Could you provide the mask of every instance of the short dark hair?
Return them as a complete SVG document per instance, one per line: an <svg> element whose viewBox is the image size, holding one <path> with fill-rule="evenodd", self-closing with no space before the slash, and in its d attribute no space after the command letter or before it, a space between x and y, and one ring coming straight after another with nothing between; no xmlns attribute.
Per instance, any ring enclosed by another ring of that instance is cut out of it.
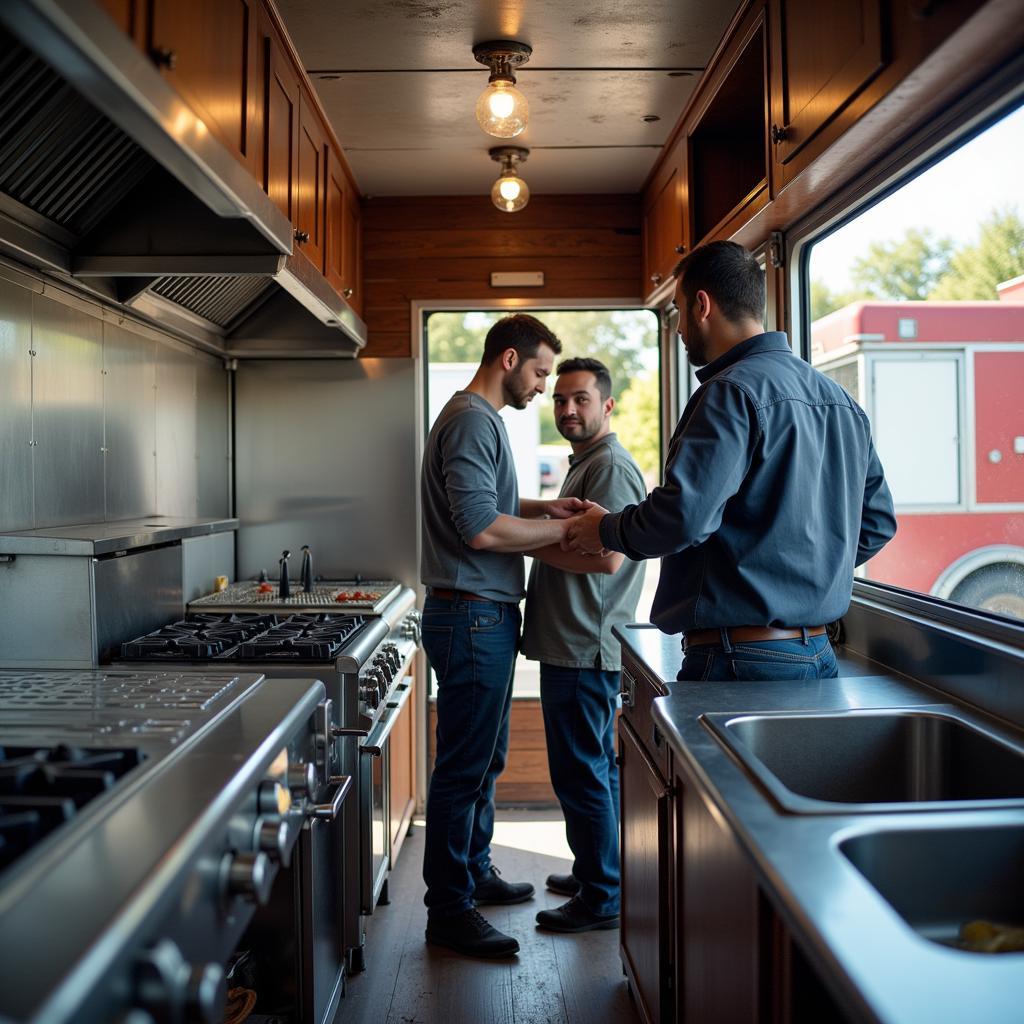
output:
<svg viewBox="0 0 1024 1024"><path fill-rule="evenodd" d="M602 400L606 400L611 396L612 384L609 370L600 360L584 357L577 357L564 360L558 364L556 372L558 376L566 373L581 372L589 372L593 374Z"/></svg>
<svg viewBox="0 0 1024 1024"><path fill-rule="evenodd" d="M482 360L482 364L492 364L507 349L514 348L520 359L525 360L535 357L541 344L547 345L556 354L561 353L562 345L556 335L538 319L526 313L517 313L502 318L491 327L485 338Z"/></svg>
<svg viewBox="0 0 1024 1024"><path fill-rule="evenodd" d="M673 274L680 283L688 306L692 305L698 291L704 290L713 298L726 318L732 323L748 317L762 322L765 311L765 275L757 260L740 245L730 241L715 241L698 247L678 262Z"/></svg>

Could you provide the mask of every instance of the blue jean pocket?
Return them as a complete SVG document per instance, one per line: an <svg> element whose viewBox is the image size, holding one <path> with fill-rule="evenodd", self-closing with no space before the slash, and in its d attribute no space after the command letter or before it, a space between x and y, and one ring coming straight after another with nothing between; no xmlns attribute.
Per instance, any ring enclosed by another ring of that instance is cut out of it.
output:
<svg viewBox="0 0 1024 1024"><path fill-rule="evenodd" d="M434 671L439 680L447 675L453 639L454 627L450 626L435 626L424 623L421 630L423 648Z"/></svg>
<svg viewBox="0 0 1024 1024"><path fill-rule="evenodd" d="M799 681L817 679L819 675L817 664L813 659L794 659L776 658L772 660L747 660L734 656L730 659L735 679L759 681Z"/></svg>

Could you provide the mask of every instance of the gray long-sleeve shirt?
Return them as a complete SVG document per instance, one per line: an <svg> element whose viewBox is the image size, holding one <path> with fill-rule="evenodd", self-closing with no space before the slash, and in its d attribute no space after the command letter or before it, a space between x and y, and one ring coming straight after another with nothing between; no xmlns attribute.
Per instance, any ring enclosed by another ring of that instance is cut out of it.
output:
<svg viewBox="0 0 1024 1024"><path fill-rule="evenodd" d="M817 625L840 618L849 607L854 567L878 552L897 530L892 501L871 437L868 418L846 391L791 352L784 333L771 332L749 338L697 372L702 385L689 400L669 445L664 482L643 501L603 518L600 531L603 545L636 558L665 556L651 619L667 634L702 628L743 625L793 627Z"/></svg>
<svg viewBox="0 0 1024 1024"><path fill-rule="evenodd" d="M428 586L465 591L498 601L518 602L525 594L524 560L521 554L472 549L468 542L494 522L500 514L519 516L518 488L512 453L504 423L494 408L481 396L461 390L450 399L435 421L426 442L421 471L422 528L421 581Z"/></svg>

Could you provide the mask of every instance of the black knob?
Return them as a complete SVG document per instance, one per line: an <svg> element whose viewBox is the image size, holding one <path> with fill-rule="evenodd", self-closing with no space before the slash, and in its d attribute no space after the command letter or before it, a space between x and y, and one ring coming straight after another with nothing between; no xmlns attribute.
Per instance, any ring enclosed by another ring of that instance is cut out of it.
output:
<svg viewBox="0 0 1024 1024"><path fill-rule="evenodd" d="M771 140L775 145L783 141L787 138L788 132L787 128L774 124L771 126L770 133Z"/></svg>
<svg viewBox="0 0 1024 1024"><path fill-rule="evenodd" d="M290 550L283 550L282 557L279 561L280 570L279 579L279 597L283 600L290 597L290 584L288 568L288 559L290 556Z"/></svg>
<svg viewBox="0 0 1024 1024"><path fill-rule="evenodd" d="M309 241L309 235L308 231L296 229L294 235L295 240L301 244Z"/></svg>
<svg viewBox="0 0 1024 1024"><path fill-rule="evenodd" d="M677 254L682 255L686 253L687 249L685 244L679 243L681 244L676 245L674 250Z"/></svg>
<svg viewBox="0 0 1024 1024"><path fill-rule="evenodd" d="M258 578L258 582L267 582L267 574L265 569L261 569Z"/></svg>
<svg viewBox="0 0 1024 1024"><path fill-rule="evenodd" d="M219 1024L223 1021L227 994L227 986L224 969L219 963L212 962L205 965L192 967L188 981L186 999L186 1020L200 1024Z"/></svg>
<svg viewBox="0 0 1024 1024"><path fill-rule="evenodd" d="M291 846L289 841L290 833L287 823L281 819L274 816L258 819L255 833L257 846L260 851L267 854L271 861L279 863L286 868L290 865Z"/></svg>
<svg viewBox="0 0 1024 1024"><path fill-rule="evenodd" d="M226 855L223 869L224 875L224 892L230 897L241 897L262 906L268 902L275 872L272 863L266 853L261 851L256 853L240 852Z"/></svg>
<svg viewBox="0 0 1024 1024"><path fill-rule="evenodd" d="M151 52L151 56L155 64L160 67L172 70L176 67L176 52L170 48L164 47L154 47Z"/></svg>
<svg viewBox="0 0 1024 1024"><path fill-rule="evenodd" d="M300 762L289 764L287 777L288 787L294 797L307 798L312 797L316 786L316 766L311 762Z"/></svg>
<svg viewBox="0 0 1024 1024"><path fill-rule="evenodd" d="M306 592L311 592L313 589L313 574L311 552L308 545L302 545L303 558L301 568L301 579L302 585Z"/></svg>
<svg viewBox="0 0 1024 1024"><path fill-rule="evenodd" d="M348 287L348 288L343 289L342 294L345 299L349 299L353 296L354 292L353 288Z"/></svg>
<svg viewBox="0 0 1024 1024"><path fill-rule="evenodd" d="M662 275L659 273L655 273L650 276L650 280L655 284L659 284L662 279Z"/></svg>

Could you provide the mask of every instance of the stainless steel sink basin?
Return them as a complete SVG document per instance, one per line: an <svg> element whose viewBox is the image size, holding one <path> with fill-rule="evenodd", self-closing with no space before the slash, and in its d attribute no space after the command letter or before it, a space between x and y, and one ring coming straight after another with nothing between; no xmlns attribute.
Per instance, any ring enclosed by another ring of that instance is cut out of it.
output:
<svg viewBox="0 0 1024 1024"><path fill-rule="evenodd" d="M966 722L954 706L940 705L908 710L882 709L824 713L705 714L702 720L785 809L797 813L835 813L954 809L1024 805L1024 751Z"/></svg>
<svg viewBox="0 0 1024 1024"><path fill-rule="evenodd" d="M963 924L980 920L1024 928L1024 824L1017 825L962 828L885 830L853 836L838 843L840 851L913 930L928 939L946 945L960 945L958 938ZM1002 954L1024 958L1024 952Z"/></svg>

